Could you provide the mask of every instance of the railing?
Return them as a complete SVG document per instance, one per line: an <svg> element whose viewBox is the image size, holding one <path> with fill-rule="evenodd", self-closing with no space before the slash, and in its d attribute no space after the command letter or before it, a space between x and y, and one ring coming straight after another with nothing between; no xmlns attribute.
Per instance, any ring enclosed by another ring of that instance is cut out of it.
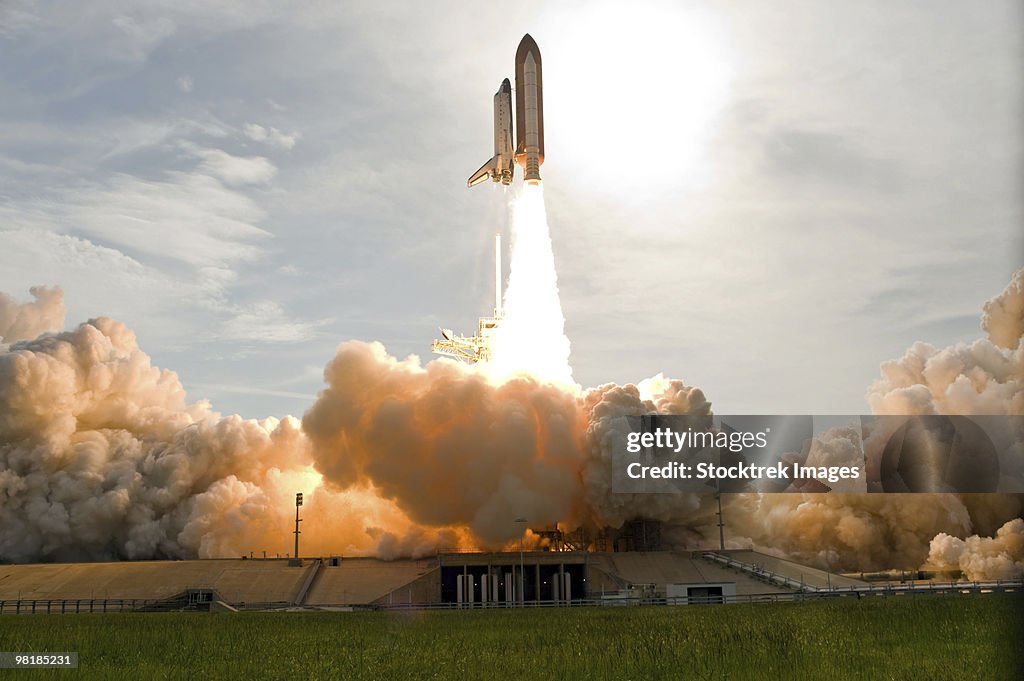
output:
<svg viewBox="0 0 1024 681"><path fill-rule="evenodd" d="M168 603L158 600L144 599L35 599L33 600L0 600L0 614L62 614L85 613L120 612L147 610L158 610L183 609L182 605L177 603L171 608Z"/></svg>
<svg viewBox="0 0 1024 681"><path fill-rule="evenodd" d="M962 594L1010 593L1024 589L1024 582L1017 580L998 580L971 583L956 582L922 586L890 586L842 587L826 590L799 592L786 592L695 597L613 597L578 599L567 602L561 601L492 602L377 605L373 609L384 610L414 610L431 609L450 610L520 608L658 606L798 602L837 597L858 598L869 596L899 596L907 594ZM346 607L322 605L317 607Z"/></svg>
<svg viewBox="0 0 1024 681"><path fill-rule="evenodd" d="M806 584L803 580L798 580L768 570L758 565L738 561L728 556L712 552L706 552L701 555L706 560L719 564L725 567L738 570L768 583L795 589L802 592L811 592L820 590L821 588Z"/></svg>
<svg viewBox="0 0 1024 681"><path fill-rule="evenodd" d="M281 610L297 607L292 602L286 601L276 601L272 602L251 602L229 603L238 610L247 611L258 611Z"/></svg>
<svg viewBox="0 0 1024 681"><path fill-rule="evenodd" d="M235 609L246 611L268 611L289 609L314 610L448 610L520 608L591 607L633 607L642 606L796 602L839 597L896 596L932 594L969 594L1010 593L1024 590L1024 580L994 580L969 582L938 582L855 586L792 592L694 597L614 596L559 601L493 602L373 605L357 604L317 604L297 608L288 601L230 603ZM0 614L56 614L136 612L164 612L194 610L209 604L147 599L38 599L34 600L0 600Z"/></svg>

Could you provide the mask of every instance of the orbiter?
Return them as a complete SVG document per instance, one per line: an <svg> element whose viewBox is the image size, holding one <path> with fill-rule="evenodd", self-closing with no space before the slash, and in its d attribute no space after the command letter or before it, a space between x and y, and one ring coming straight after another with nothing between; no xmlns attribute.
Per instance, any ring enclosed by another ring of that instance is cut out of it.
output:
<svg viewBox="0 0 1024 681"><path fill-rule="evenodd" d="M530 35L526 34L521 41L517 50L515 61L516 98L516 144L514 152L512 146L511 85L506 77L494 97L494 156L469 178L467 184L470 188L490 177L493 181L508 185L512 182L514 170L513 162L523 169L525 183L538 184L542 181L538 170L544 159L544 138L541 55L538 46Z"/></svg>
<svg viewBox="0 0 1024 681"><path fill-rule="evenodd" d="M511 88L509 80L505 78L494 97L494 156L488 161L469 178L467 185L471 187L483 181L489 176L495 183L500 180L502 184L507 185L511 184L513 177L513 158L511 104Z"/></svg>

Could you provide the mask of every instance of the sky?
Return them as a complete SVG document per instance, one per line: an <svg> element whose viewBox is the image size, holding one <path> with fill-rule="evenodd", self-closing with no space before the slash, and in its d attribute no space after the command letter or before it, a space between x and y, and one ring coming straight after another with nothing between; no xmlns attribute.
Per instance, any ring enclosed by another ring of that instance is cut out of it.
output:
<svg viewBox="0 0 1024 681"><path fill-rule="evenodd" d="M100 315L126 321L156 364L177 371L192 400L208 398L219 411L251 417L302 415L323 385L322 368L345 339L379 340L398 358L414 353L427 361L439 326L470 332L492 305L492 238L508 231L507 198L499 186L465 187L466 178L492 155L492 98L527 31L543 54L546 158L542 173L574 376L582 386L639 381L660 372L703 388L718 414L861 413L881 361L898 357L917 339L943 346L979 337L980 304L1000 292L1024 260L1024 79L1024 10L1018 2L685 2L487 3L310 2L296 8L268 2L0 2L0 290L26 301L33 284L63 287L71 326Z"/></svg>

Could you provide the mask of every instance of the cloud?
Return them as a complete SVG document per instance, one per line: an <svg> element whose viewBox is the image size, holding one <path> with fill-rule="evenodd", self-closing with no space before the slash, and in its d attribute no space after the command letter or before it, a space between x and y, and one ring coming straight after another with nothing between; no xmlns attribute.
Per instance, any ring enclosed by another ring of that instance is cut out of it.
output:
<svg viewBox="0 0 1024 681"><path fill-rule="evenodd" d="M32 11L34 9L32 0L10 0L0 3L0 35L13 35L37 25L40 21L39 16Z"/></svg>
<svg viewBox="0 0 1024 681"><path fill-rule="evenodd" d="M181 75L176 80L176 84L179 90L183 93L189 93L193 91L194 87L194 82L190 75Z"/></svg>
<svg viewBox="0 0 1024 681"><path fill-rule="evenodd" d="M222 324L216 335L220 339L238 342L299 343L315 338L318 334L318 329L332 321L327 319L312 321L299 321L291 319L281 305L275 302L264 300L249 305L236 307L232 317Z"/></svg>
<svg viewBox="0 0 1024 681"><path fill-rule="evenodd" d="M223 305L225 281L223 275L211 269L203 269L195 277L188 279L176 277L144 264L113 248L102 246L83 238L30 227L18 229L0 229L0 238L6 247L0 250L0 286L9 286L14 282L42 278L60 283L66 289L87 291L107 302L105 307L136 321L147 334L173 342L194 337L194 324L203 320L153 312L172 309L184 304L194 313L198 310L217 310ZM79 318L94 316L98 311L93 302L76 295L71 304L71 313Z"/></svg>
<svg viewBox="0 0 1024 681"><path fill-rule="evenodd" d="M303 393L292 391L269 388L258 387L250 385L235 385L200 383L194 383L190 387L202 392L215 391L219 393L231 393L249 395L268 395L277 397L281 397L309 402L315 401L316 395L312 393Z"/></svg>
<svg viewBox="0 0 1024 681"><path fill-rule="evenodd" d="M205 111L199 111L195 117L154 118L128 117L105 121L101 124L76 126L71 139L62 140L68 144L82 144L81 138L86 135L92 142L83 153L98 153L103 161L126 158L141 153L165 150L172 147L171 141L187 139L209 139L222 140L236 133L236 129L228 123Z"/></svg>
<svg viewBox="0 0 1024 681"><path fill-rule="evenodd" d="M130 254L155 260L171 260L197 267L222 267L257 258L263 253L255 243L268 237L269 233L255 225L265 217L264 211L249 197L224 185L211 168L189 171L169 171L159 180L148 180L119 172L102 183L82 183L56 190L48 197L32 197L1 210L12 226L82 234L105 245L114 245ZM236 172L240 178L251 178L267 173L259 163L255 166L243 163L237 166L228 161L218 170L226 174Z"/></svg>
<svg viewBox="0 0 1024 681"><path fill-rule="evenodd" d="M872 158L859 148L854 138L837 133L791 128L779 128L769 133L764 140L764 151L768 167L765 172L773 176L788 174L795 178L830 182L847 188L852 184L889 192L898 192L900 188L900 173L898 161Z"/></svg>
<svg viewBox="0 0 1024 681"><path fill-rule="evenodd" d="M192 136L223 138L243 133L212 116L201 120L135 122L118 131L116 145L103 159L120 163L143 154L177 152L177 163L183 159L193 167L160 172L155 179L125 172L110 173L101 179L57 182L52 189L23 196L0 207L10 248L3 255L12 256L16 247L20 255L4 271L12 278L18 270L46 276L58 282L79 282L75 289L84 290L81 268L89 261L96 265L88 290L109 292L115 281L134 292L149 291L145 304L116 293L114 310L172 346L182 338L294 344L314 339L326 320L303 321L286 314L278 303L266 300L244 304L233 302L231 288L237 283L239 268L264 258L270 233L259 226L267 216L248 190L268 187L278 170L265 156L244 157L189 141ZM155 333L163 319L179 318L171 337ZM54 168L44 165L33 171L43 177L53 176ZM17 286L17 279L10 278L8 285ZM67 260L54 261L58 253Z"/></svg>
<svg viewBox="0 0 1024 681"><path fill-rule="evenodd" d="M273 127L266 127L252 123L247 123L244 127L244 134L253 141L264 142L282 149L292 149L300 137L299 133L296 132L289 134L284 133Z"/></svg>
<svg viewBox="0 0 1024 681"><path fill-rule="evenodd" d="M218 149L196 149L193 153L203 160L200 169L218 178L230 186L241 186L253 184L267 184L276 174L277 170L273 163L263 157L245 157L235 156Z"/></svg>
<svg viewBox="0 0 1024 681"><path fill-rule="evenodd" d="M174 34L176 26L173 21L163 16L142 18L134 17L124 14L118 14L112 18L111 24L119 30L127 40L124 46L126 54L130 56L133 60L142 61L167 38Z"/></svg>
<svg viewBox="0 0 1024 681"><path fill-rule="evenodd" d="M111 23L127 35L140 44L155 44L174 33L175 27L173 21L165 18L139 19L124 14L120 14L113 17Z"/></svg>

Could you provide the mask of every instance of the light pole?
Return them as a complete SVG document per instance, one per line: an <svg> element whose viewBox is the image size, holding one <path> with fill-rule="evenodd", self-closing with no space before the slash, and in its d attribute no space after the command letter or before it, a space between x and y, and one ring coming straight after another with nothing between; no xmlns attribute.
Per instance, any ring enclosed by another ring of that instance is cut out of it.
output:
<svg viewBox="0 0 1024 681"><path fill-rule="evenodd" d="M293 564L297 566L301 566L301 562L299 559L299 534L300 536L299 523L303 521L299 517L300 508L303 504L303 495L301 492L296 494L296 498L295 502L296 506L295 527L294 534L295 538L294 543L294 555Z"/></svg>
<svg viewBox="0 0 1024 681"><path fill-rule="evenodd" d="M524 555L524 535L525 535L527 519L523 517L520 517L515 520L516 523L522 523L523 527L520 544L521 546L521 565L520 578L521 582L518 589L520 593L520 601L525 604L525 578Z"/></svg>

